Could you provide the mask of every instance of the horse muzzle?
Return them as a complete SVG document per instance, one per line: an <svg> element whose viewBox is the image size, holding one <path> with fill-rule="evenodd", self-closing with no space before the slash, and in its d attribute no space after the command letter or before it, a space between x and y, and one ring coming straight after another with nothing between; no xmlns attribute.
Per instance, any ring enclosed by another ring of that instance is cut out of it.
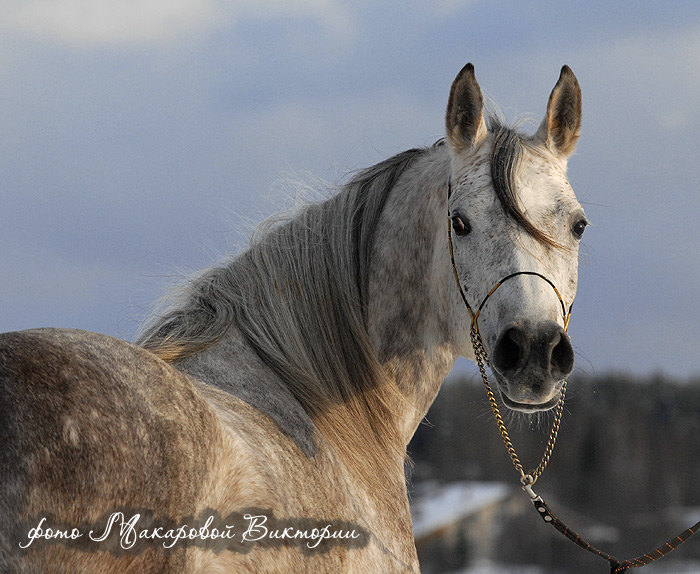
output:
<svg viewBox="0 0 700 574"><path fill-rule="evenodd" d="M491 355L491 366L496 376L504 403L509 409L527 412L546 410L556 407L562 385L567 376L574 370L574 352L567 333L560 325L552 321L545 321L535 324L522 320L507 325L498 337Z"/></svg>

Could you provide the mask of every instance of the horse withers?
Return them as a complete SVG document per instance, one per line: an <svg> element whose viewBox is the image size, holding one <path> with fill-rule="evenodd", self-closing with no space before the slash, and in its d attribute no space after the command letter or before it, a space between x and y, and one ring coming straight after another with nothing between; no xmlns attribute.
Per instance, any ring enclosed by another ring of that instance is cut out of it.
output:
<svg viewBox="0 0 700 574"><path fill-rule="evenodd" d="M548 100L544 121L534 135L527 136L484 114L481 92L469 63L457 76L448 97L445 139L428 148L408 150L360 172L326 201L306 206L296 216L271 226L242 254L193 278L143 331L135 345L103 335L75 330L41 329L0 335L0 571L39 572L418 572L404 473L405 448L459 354L471 359L470 318L454 281L447 230L449 224L455 272L467 297L482 301L500 278L525 270L495 291L480 311L479 328L506 406L531 412L551 408L573 366L573 355L552 283L569 306L577 287L578 242L587 221L566 178L566 163L580 132L580 86L566 66Z"/></svg>

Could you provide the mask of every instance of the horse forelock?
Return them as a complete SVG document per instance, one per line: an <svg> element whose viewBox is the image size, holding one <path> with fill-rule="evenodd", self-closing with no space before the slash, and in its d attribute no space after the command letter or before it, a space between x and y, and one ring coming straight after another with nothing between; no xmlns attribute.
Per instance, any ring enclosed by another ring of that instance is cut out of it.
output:
<svg viewBox="0 0 700 574"><path fill-rule="evenodd" d="M546 233L534 225L526 215L518 198L515 180L518 172L522 165L526 150L536 153L540 152L529 137L524 136L513 127L507 125L493 114L489 118L489 130L492 134L492 145L490 171L495 194L506 215L520 227L536 240L544 245L551 247L558 247L558 243Z"/></svg>

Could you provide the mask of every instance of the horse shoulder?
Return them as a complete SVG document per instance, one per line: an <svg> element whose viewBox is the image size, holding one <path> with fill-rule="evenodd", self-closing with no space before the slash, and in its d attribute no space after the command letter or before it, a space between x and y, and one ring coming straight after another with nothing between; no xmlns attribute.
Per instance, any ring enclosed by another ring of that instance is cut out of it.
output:
<svg viewBox="0 0 700 574"><path fill-rule="evenodd" d="M269 416L237 397L207 383L198 383L197 387L216 413L222 426L224 438L222 449L215 456L216 471L212 473L202 509L214 509L219 516L234 514L239 517L247 512L263 515L271 520L268 524L314 525L329 524L334 528L354 530L362 538L359 545L339 544L321 552L307 552L295 545L274 547L254 544L249 552L198 553L195 559L200 572L254 571L329 572L365 573L374 570L397 572L418 571L414 548L410 545L400 551L394 548L392 529L376 527L384 522L372 496L362 490L340 462L322 436L315 437L317 446L313 456L308 456L293 439L283 432Z"/></svg>
<svg viewBox="0 0 700 574"><path fill-rule="evenodd" d="M313 512L344 511L344 506L349 506L349 492L359 496L353 480L344 465L306 411L284 383L255 353L235 329L231 329L226 338L210 348L177 364L178 368L192 377L199 392L215 412L225 438L225 451L219 455L217 465L227 464L226 472L236 469L235 474L249 477L247 482L255 483L259 491L239 495L228 484L222 487L227 498L236 498L236 504L259 505L290 516L310 516Z"/></svg>
<svg viewBox="0 0 700 574"><path fill-rule="evenodd" d="M338 510L348 500L334 501L326 490L337 491L341 486L347 491L347 475L330 450L324 438L314 429L310 438L314 445L312 452L301 446L296 436L290 435L266 409L262 410L239 397L210 384L197 381L196 386L201 395L209 404L218 419L223 439L219 444L219 450L215 458L215 470L210 475L217 484L212 484L207 499L220 511L234 511L248 507L263 508L279 516L309 517L329 509L329 501L333 510ZM265 385L264 381L257 379L254 384Z"/></svg>

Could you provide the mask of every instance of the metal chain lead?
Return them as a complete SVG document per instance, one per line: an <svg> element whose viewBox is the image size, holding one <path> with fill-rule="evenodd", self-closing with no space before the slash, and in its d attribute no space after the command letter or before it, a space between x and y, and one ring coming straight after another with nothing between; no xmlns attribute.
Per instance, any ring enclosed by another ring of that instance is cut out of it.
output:
<svg viewBox="0 0 700 574"><path fill-rule="evenodd" d="M567 311L562 297L559 291L552 281L538 272L526 271L515 272L501 279L487 294L475 311L471 306L462 288L456 266L452 236L452 223L448 212L447 231L450 257L453 275L461 297L471 317L470 336L480 374L484 383L490 406L509 456L515 468L521 476L522 485L533 485L546 468L554 449L563 413L566 387L566 381L564 381L560 393L560 398L555 411L555 415L545 450L538 466L530 474L526 474L518 456L500 412L497 401L487 377L485 366L488 362L488 356L478 329L478 319L482 309L488 300L504 282L519 275L530 275L539 277L552 287L562 307L564 330L568 333L569 322L571 315L571 305ZM448 199L451 194L451 181L448 181Z"/></svg>
<svg viewBox="0 0 700 574"><path fill-rule="evenodd" d="M488 380L485 366L488 362L488 355L486 351L475 320L471 328L471 341L475 354L476 361L484 384L492 412L498 426L500 434L513 465L520 475L522 484L533 485L544 471L552 455L556 442L563 413L566 387L566 381L564 381L560 393L560 398L557 405L554 418L544 453L536 469L527 474L518 456L500 412L497 400Z"/></svg>
<svg viewBox="0 0 700 574"><path fill-rule="evenodd" d="M448 241L453 274L462 299L471 317L470 337L481 376L484 383L491 408L502 438L515 469L520 473L523 489L529 496L539 515L566 537L582 548L608 561L611 568L611 574L623 574L631 568L644 566L662 557L684 542L700 529L700 521L676 537L668 541L651 552L629 560L621 561L610 555L593 547L553 514L541 497L534 493L532 486L544 471L552 455L557 438L563 412L567 381L563 382L557 407L545 450L537 468L529 474L525 472L510 438L505 424L499 411L498 404L487 377L485 366L488 362L488 356L478 329L478 317L487 300L503 282L517 275L533 275L542 278L553 288L562 306L564 325L564 329L567 333L571 314L571 306L566 310L562 296L554 284L547 278L536 272L519 272L511 274L497 283L483 300L475 312L470 305L461 286L455 263L451 231L451 223L448 211ZM451 179L448 183L448 199L451 194Z"/></svg>

